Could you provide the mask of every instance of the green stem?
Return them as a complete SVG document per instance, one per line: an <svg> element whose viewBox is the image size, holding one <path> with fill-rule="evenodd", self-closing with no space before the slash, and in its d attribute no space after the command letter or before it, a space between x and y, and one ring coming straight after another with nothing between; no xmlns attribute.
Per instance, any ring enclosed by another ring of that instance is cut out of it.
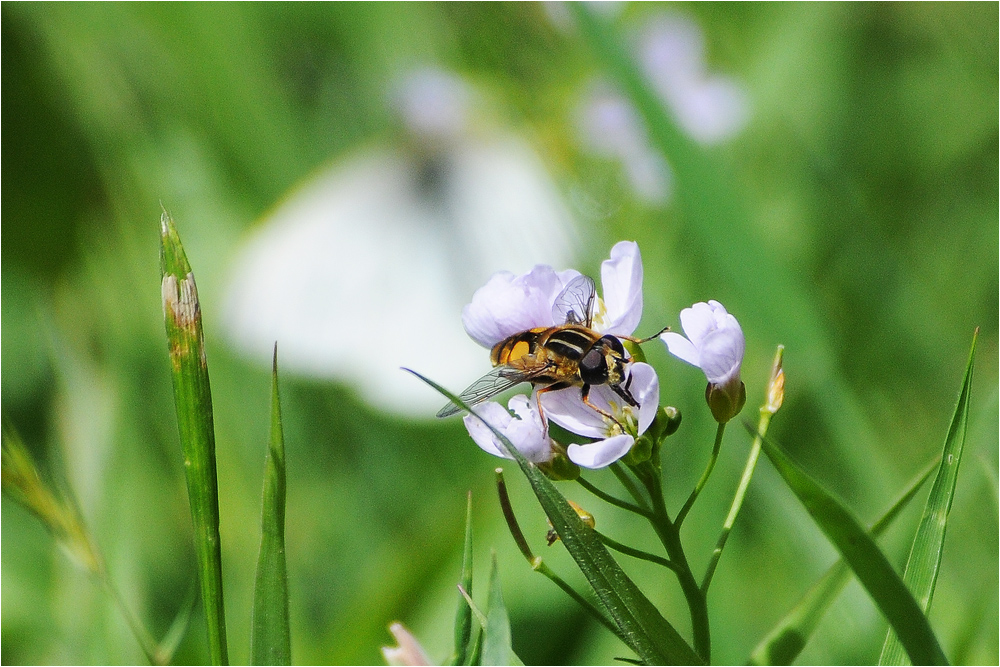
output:
<svg viewBox="0 0 1000 667"><path fill-rule="evenodd" d="M651 463L647 462L634 469L637 475L646 487L652 499L654 517L650 521L674 566L674 570L690 610L694 648L706 664L710 663L711 651L710 625L708 616L707 601L694 577L680 541L679 524L672 522L667 513L658 474Z"/></svg>
<svg viewBox="0 0 1000 667"><path fill-rule="evenodd" d="M602 542L608 547L627 555L661 565L675 572L679 572L677 566L669 560L659 556L627 546L597 531L595 531Z"/></svg>
<svg viewBox="0 0 1000 667"><path fill-rule="evenodd" d="M636 501L639 507L644 510L647 516L651 514L649 504L646 499L641 493L627 473L625 469L618 461L609 466L612 471L630 494Z"/></svg>
<svg viewBox="0 0 1000 667"><path fill-rule="evenodd" d="M766 434L772 413L762 410L757 435L754 440L738 487L715 548L713 552L701 585L701 589L706 598L708 590L729 535L742 506L746 492L754 472L761 450L762 437Z"/></svg>
<svg viewBox="0 0 1000 667"><path fill-rule="evenodd" d="M537 557L530 562L531 568L548 578L572 598L597 621L614 634L627 646L631 646L630 641L612 620L611 620L593 604L563 580L544 563L541 557Z"/></svg>
<svg viewBox="0 0 1000 667"><path fill-rule="evenodd" d="M572 598L597 620L613 633L627 645L632 647L632 644L619 627L592 603L581 595L546 565L541 557L534 555L524 536L515 516L506 486L502 468L496 468L495 472L499 501L509 529L519 549L533 570L537 571L548 578Z"/></svg>
<svg viewBox="0 0 1000 667"><path fill-rule="evenodd" d="M594 495L610 504L637 514L647 518L651 518L652 514L649 510L619 499L601 490L580 476L576 481L587 490Z"/></svg>
<svg viewBox="0 0 1000 667"><path fill-rule="evenodd" d="M678 530L689 512L700 493L706 484L711 474L718 459L721 447L722 440L726 425L727 424L719 422L711 456L705 470L685 504L679 512L675 520L675 523Z"/></svg>

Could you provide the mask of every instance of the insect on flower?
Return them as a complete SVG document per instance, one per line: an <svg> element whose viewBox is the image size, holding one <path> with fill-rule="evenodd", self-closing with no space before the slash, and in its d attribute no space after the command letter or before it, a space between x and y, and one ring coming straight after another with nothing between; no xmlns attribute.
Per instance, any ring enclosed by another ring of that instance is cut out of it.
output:
<svg viewBox="0 0 1000 667"><path fill-rule="evenodd" d="M560 314L564 324L546 327L536 327L512 335L496 343L491 350L491 361L495 368L463 391L458 398L470 406L478 404L523 382L529 382L539 388L536 397L545 392L580 386L583 403L614 422L613 416L588 400L590 388L596 385L607 385L630 406L638 407L638 403L629 390L631 377L626 370L631 359L627 356L621 339L641 343L656 337L636 339L629 336L603 335L592 328L596 293L594 281L587 276L579 275L571 280L555 299L552 312ZM456 403L449 403L437 413L437 417L447 417L462 411ZM538 405L541 414L541 402L539 398Z"/></svg>

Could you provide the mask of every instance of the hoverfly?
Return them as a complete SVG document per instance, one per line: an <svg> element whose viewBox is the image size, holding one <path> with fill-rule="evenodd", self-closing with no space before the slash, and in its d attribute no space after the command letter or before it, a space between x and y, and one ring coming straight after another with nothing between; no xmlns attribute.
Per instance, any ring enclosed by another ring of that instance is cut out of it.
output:
<svg viewBox="0 0 1000 667"><path fill-rule="evenodd" d="M620 339L614 335L604 335L592 329L596 293L594 280L582 274L571 280L554 301L553 313L566 323L557 326L533 328L513 335L497 343L491 350L491 361L495 368L464 390L458 397L472 407L525 381L539 388L538 393L580 386L584 403L606 417L614 420L613 416L589 401L590 387L598 385L607 385L630 406L638 407L638 402L629 391L631 377L626 370L630 361ZM456 403L449 403L436 414L440 419L462 411ZM650 339L625 339L643 342ZM541 413L540 398L537 404Z"/></svg>

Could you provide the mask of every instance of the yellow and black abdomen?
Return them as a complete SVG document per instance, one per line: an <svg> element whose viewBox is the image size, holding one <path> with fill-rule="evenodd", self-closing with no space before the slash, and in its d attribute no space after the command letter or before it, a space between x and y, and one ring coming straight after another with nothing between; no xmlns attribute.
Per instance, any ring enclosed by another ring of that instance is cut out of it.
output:
<svg viewBox="0 0 1000 667"><path fill-rule="evenodd" d="M541 346L540 339L552 329L548 327L539 327L516 334L501 341L494 346L491 351L491 361L494 366L509 365L529 358L536 357Z"/></svg>
<svg viewBox="0 0 1000 667"><path fill-rule="evenodd" d="M516 334L498 343L491 351L491 360L494 366L510 366L530 376L529 381L536 384L550 384L557 383L562 386L578 385L582 383L579 370L579 362L600 337L595 331L580 325L564 325L556 327L539 327Z"/></svg>

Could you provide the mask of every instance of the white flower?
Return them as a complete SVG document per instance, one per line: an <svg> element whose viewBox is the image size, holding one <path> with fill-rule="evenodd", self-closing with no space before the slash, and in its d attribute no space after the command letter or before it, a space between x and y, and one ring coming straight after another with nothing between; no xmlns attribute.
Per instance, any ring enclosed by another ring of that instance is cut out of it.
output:
<svg viewBox="0 0 1000 667"><path fill-rule="evenodd" d="M578 135L582 144L593 152L621 163L631 186L637 196L649 204L664 204L669 197L672 187L672 175L669 166L663 156L653 148L645 124L633 105L607 85L598 83L593 85L578 105L575 112Z"/></svg>
<svg viewBox="0 0 1000 667"><path fill-rule="evenodd" d="M590 402L615 417L613 422L581 401L581 388L573 387L562 390L542 393L541 400L546 417L563 428L586 437L603 439L589 444L570 444L567 449L567 455L571 461L582 467L594 469L604 467L618 460L630 450L637 436L645 432L655 417L659 402L659 389L658 378L653 368L644 362L631 365L629 391L639 404L637 408L629 405L607 385L592 386L588 397Z"/></svg>
<svg viewBox="0 0 1000 667"><path fill-rule="evenodd" d="M534 463L543 463L552 459L552 450L546 427L538 413L534 401L523 395L516 395L509 402L510 412L497 402L488 402L474 408L474 412L505 436L528 460ZM464 419L464 423L471 437L481 449L495 456L511 459L504 446L488 427L479 419L472 415L466 415Z"/></svg>
<svg viewBox="0 0 1000 667"><path fill-rule="evenodd" d="M389 630L397 642L399 647L382 647L382 653L388 665L399 666L424 666L431 665L430 661L422 647L413 635L400 622L395 622L390 625Z"/></svg>
<svg viewBox="0 0 1000 667"><path fill-rule="evenodd" d="M717 421L726 422L737 414L745 401L745 389L740 379L740 371L745 349L745 338L737 320L717 301L695 303L691 308L684 308L679 316L686 337L674 332L662 333L661 337L671 354L702 369L709 383L707 398Z"/></svg>
<svg viewBox="0 0 1000 667"><path fill-rule="evenodd" d="M673 112L680 126L694 139L705 144L715 144L736 134L746 123L749 105L745 91L731 79L721 75L710 74L704 57L705 41L700 27L688 18L677 15L665 14L652 18L644 28L640 40L640 62L652 86Z"/></svg>
<svg viewBox="0 0 1000 667"><path fill-rule="evenodd" d="M557 326L565 323L565 313L560 313L555 301L568 283L581 274L574 270L557 272L549 265L537 265L530 272L517 276L509 272L500 272L493 275L486 285L476 291L471 302L463 310L463 323L468 334L482 346L491 347L508 337L535 327ZM630 335L638 325L642 312L642 282L643 272L640 252L637 243L624 241L613 246L610 259L602 263L602 283L605 298L597 300L594 330L621 336Z"/></svg>

